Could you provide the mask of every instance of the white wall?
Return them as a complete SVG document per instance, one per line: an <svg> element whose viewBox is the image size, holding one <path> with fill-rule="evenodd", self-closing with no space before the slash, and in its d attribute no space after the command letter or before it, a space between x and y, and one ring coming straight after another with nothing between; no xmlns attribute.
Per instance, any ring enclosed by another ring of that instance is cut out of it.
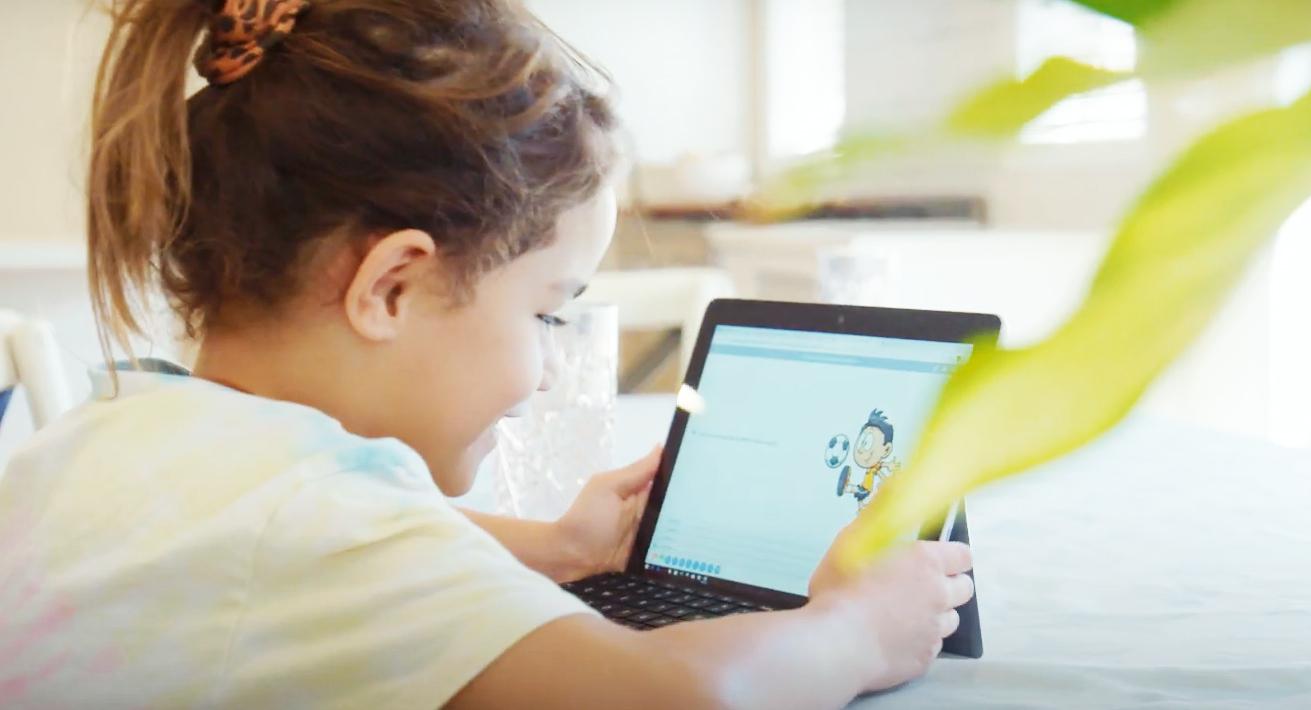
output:
<svg viewBox="0 0 1311 710"><path fill-rule="evenodd" d="M673 162L685 153L718 154L727 153L746 154L750 151L749 0L622 0L529 0L528 6L559 35L609 70L619 87L620 113L633 137L640 161L661 163Z"/></svg>
<svg viewBox="0 0 1311 710"><path fill-rule="evenodd" d="M749 156L752 141L750 66L751 5L754 0L676 0L628 2L605 0L529 0L530 7L562 36L608 69L617 81L621 112L641 162L667 164L687 154L707 156ZM8 99L0 117L0 240L79 239L83 231L82 191L90 101L95 68L108 28L101 13L88 9L92 0L7 0L0 3L0 27L8 28L0 53L0 95Z"/></svg>
<svg viewBox="0 0 1311 710"><path fill-rule="evenodd" d="M96 60L107 32L103 17L87 10L86 0L0 1L0 27L5 27L5 41L0 43L0 95L5 97L4 109L0 111L0 240L78 239L82 233L82 185L91 92Z"/></svg>
<svg viewBox="0 0 1311 710"><path fill-rule="evenodd" d="M861 125L868 123L906 126L941 117L957 98L1011 69L1014 52L1014 12L1012 0L846 0L846 101L850 123Z"/></svg>
<svg viewBox="0 0 1311 710"><path fill-rule="evenodd" d="M761 132L756 158L764 168L800 156L830 148L839 135L846 115L846 60L843 40L846 24L844 0L758 0L760 25L757 55L757 83L761 91L756 119Z"/></svg>

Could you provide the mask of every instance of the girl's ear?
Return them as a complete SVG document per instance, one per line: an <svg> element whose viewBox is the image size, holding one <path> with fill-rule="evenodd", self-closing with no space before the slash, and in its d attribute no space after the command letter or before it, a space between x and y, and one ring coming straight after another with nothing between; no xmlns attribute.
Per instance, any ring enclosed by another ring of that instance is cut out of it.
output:
<svg viewBox="0 0 1311 710"><path fill-rule="evenodd" d="M414 313L418 300L435 286L426 282L432 279L438 257L432 237L422 231L410 229L392 233L373 244L357 267L345 294L344 305L348 321L356 333L367 340L378 342L393 340L402 333L404 321Z"/></svg>

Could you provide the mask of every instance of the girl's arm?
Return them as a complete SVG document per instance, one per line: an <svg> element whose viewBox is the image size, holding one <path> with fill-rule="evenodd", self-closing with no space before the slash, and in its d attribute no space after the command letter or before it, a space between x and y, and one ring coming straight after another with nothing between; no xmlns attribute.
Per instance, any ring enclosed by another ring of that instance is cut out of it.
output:
<svg viewBox="0 0 1311 710"><path fill-rule="evenodd" d="M565 582L583 578L598 570L595 561L589 560L581 547L568 537L558 523L524 520L461 509L468 518L493 536L523 564L557 582Z"/></svg>
<svg viewBox="0 0 1311 710"><path fill-rule="evenodd" d="M861 692L891 687L924 673L959 620L953 610L972 595L972 582L963 574L970 566L968 549L957 543L919 543L857 578L843 578L828 561L812 581L812 602L800 609L682 623L654 631L636 632L600 619L580 616L557 620L531 633L490 665L450 702L452 708L507 707L564 708L587 707L662 708L838 708Z"/></svg>

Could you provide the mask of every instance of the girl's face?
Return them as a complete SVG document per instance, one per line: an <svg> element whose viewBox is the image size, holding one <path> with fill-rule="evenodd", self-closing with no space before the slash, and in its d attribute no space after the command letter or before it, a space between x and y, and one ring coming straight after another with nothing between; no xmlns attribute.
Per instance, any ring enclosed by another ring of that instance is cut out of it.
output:
<svg viewBox="0 0 1311 710"><path fill-rule="evenodd" d="M396 408L387 427L424 457L438 485L449 496L468 492L479 464L494 447L494 427L501 418L514 414L536 390L549 388L555 364L549 334L551 315L580 293L595 271L610 242L615 225L616 203L613 189L603 188L594 198L562 214L551 245L534 250L481 277L467 303L453 308L441 303L438 295L398 338L392 362L397 369L390 397Z"/></svg>

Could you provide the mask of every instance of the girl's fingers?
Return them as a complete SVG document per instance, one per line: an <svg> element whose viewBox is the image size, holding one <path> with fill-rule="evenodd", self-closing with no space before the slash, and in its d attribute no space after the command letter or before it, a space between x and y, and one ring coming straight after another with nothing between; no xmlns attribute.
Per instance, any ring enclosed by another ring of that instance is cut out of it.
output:
<svg viewBox="0 0 1311 710"><path fill-rule="evenodd" d="M940 638L945 638L951 635L959 628L960 620L958 612L953 609L939 615L939 634Z"/></svg>
<svg viewBox="0 0 1311 710"><path fill-rule="evenodd" d="M952 576L947 579L948 601L952 608L958 607L968 602L974 593L974 586L973 579L967 575L963 574Z"/></svg>
<svg viewBox="0 0 1311 710"><path fill-rule="evenodd" d="M607 474L611 484L616 493L625 498L644 491L651 483L658 468L662 447L657 446L647 455L630 465Z"/></svg>

